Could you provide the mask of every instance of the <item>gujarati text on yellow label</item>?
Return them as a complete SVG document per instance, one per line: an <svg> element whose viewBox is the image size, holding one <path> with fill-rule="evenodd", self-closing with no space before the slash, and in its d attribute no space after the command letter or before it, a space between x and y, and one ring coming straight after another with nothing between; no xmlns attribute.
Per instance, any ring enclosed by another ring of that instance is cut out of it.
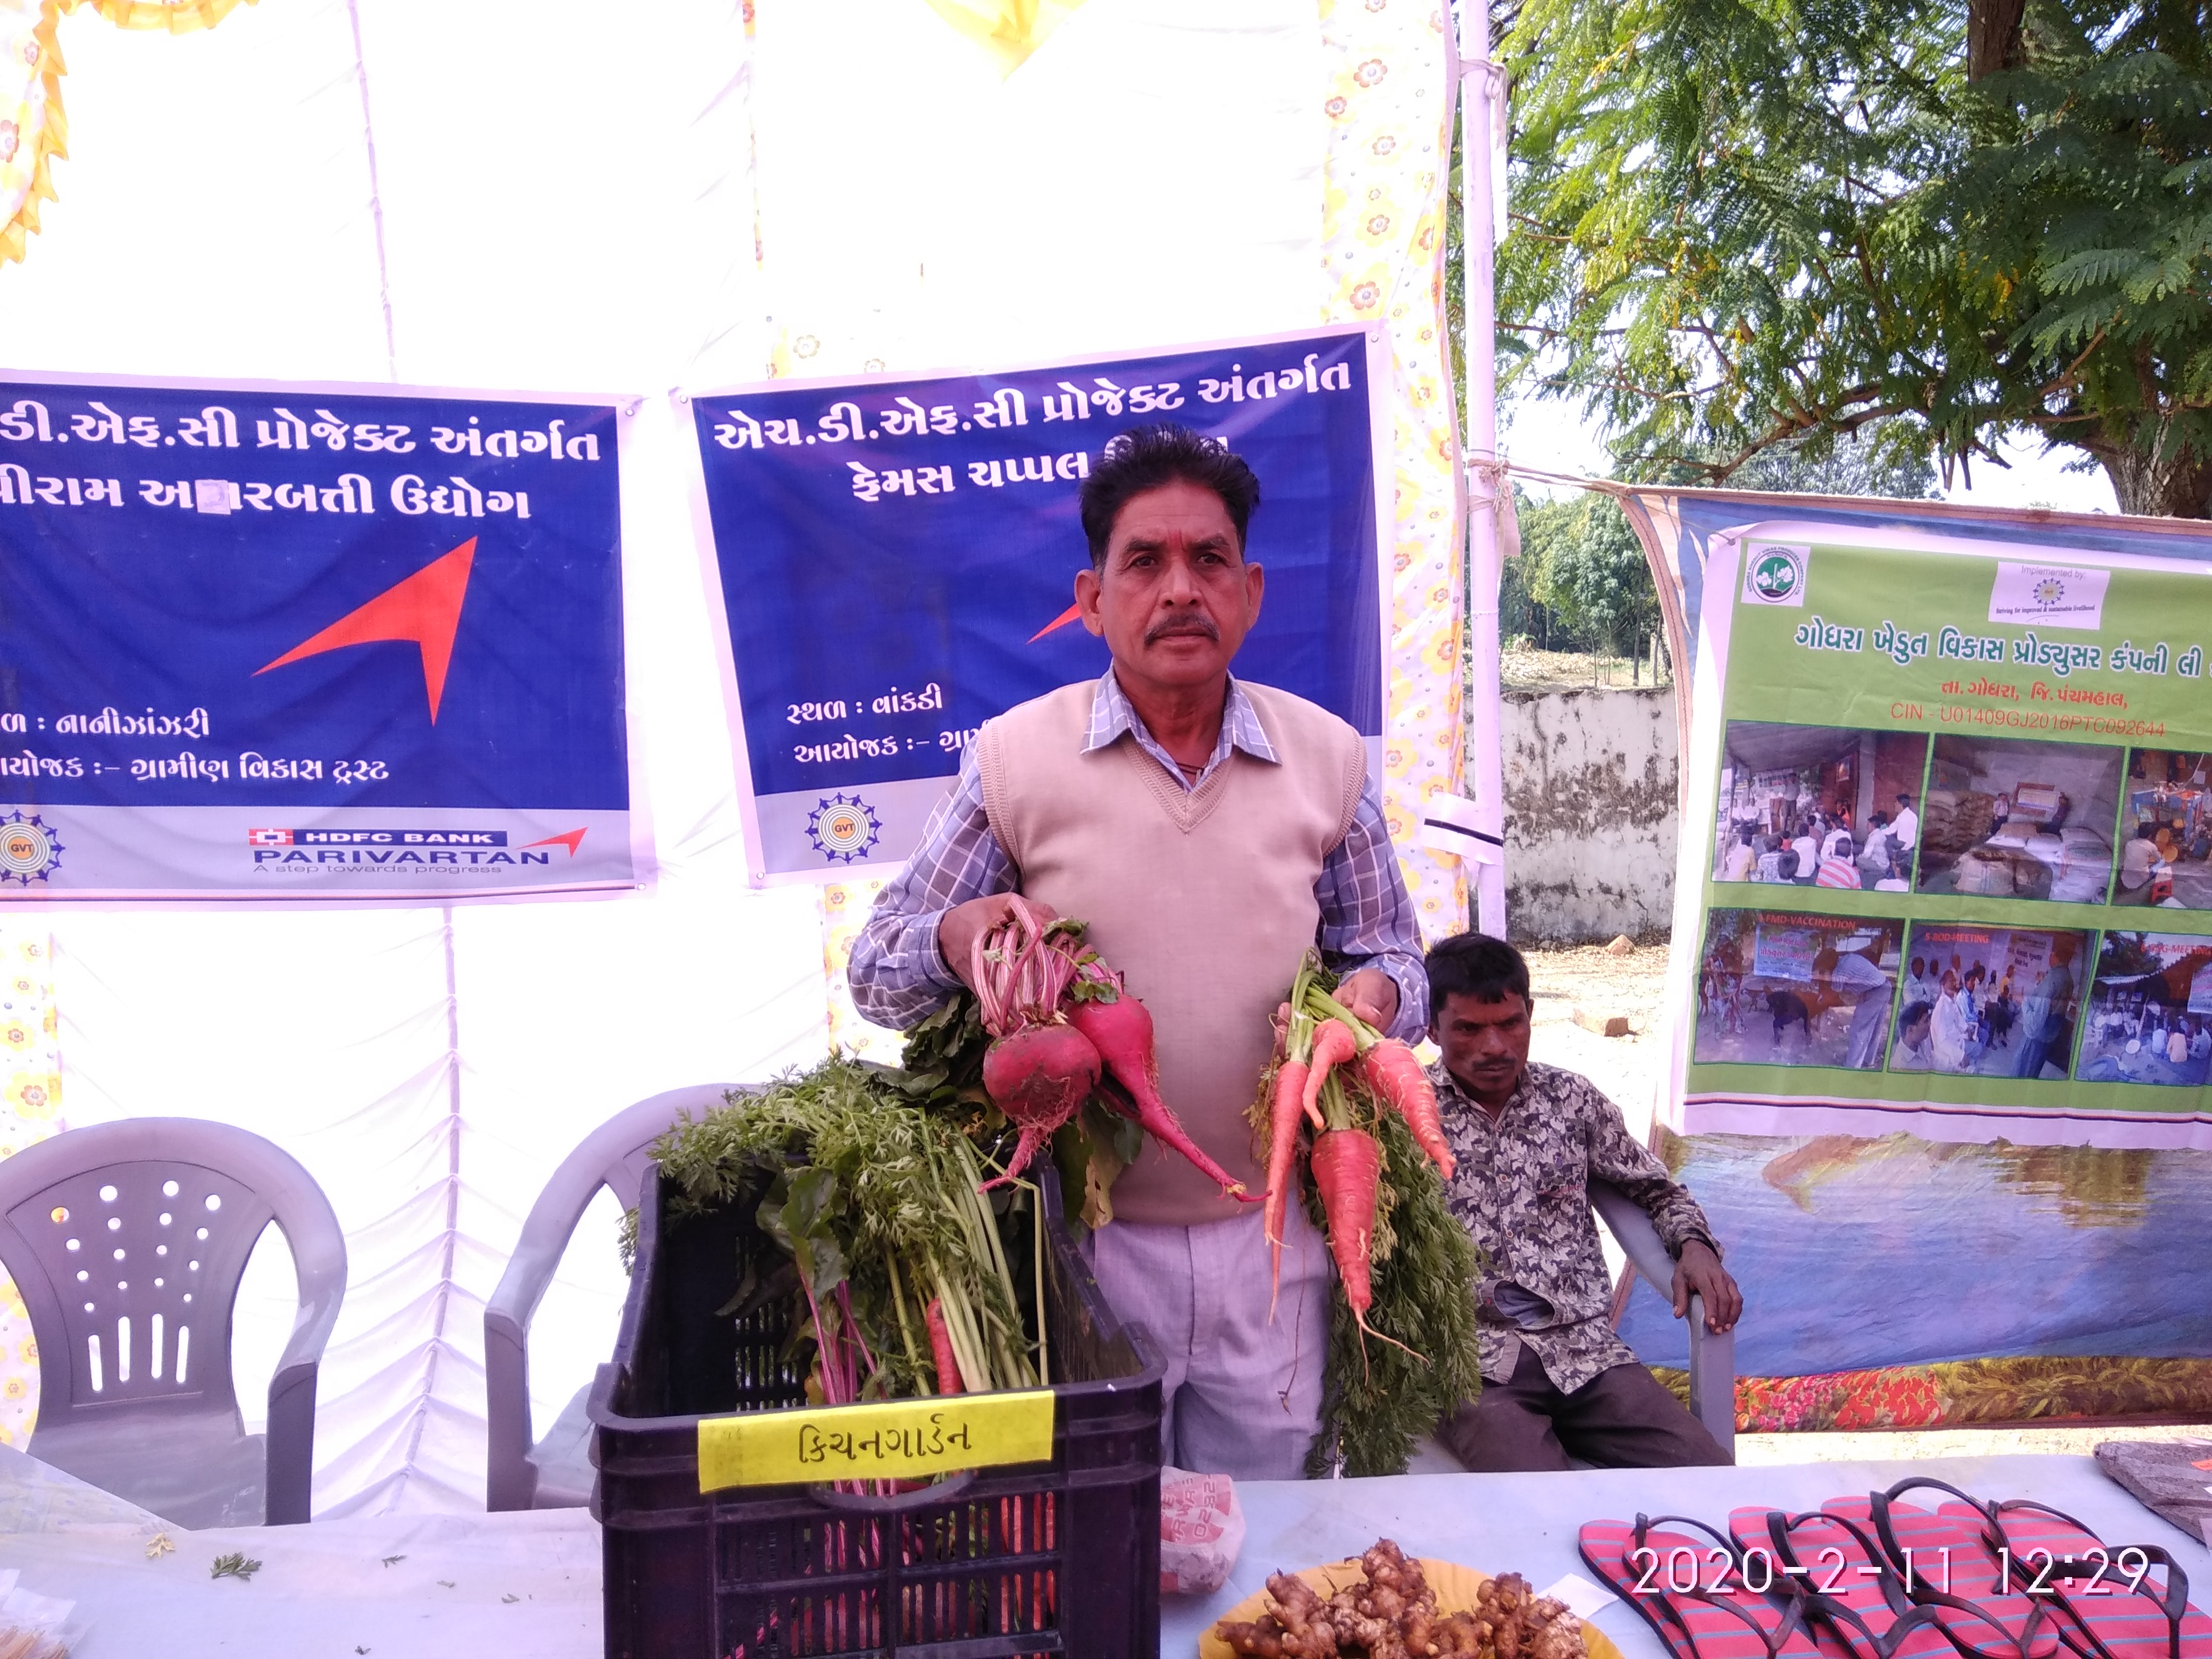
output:
<svg viewBox="0 0 2212 1659"><path fill-rule="evenodd" d="M702 1419L697 1431L700 1490L873 1479L912 1479L963 1469L1049 1461L1052 1455L1055 1396L1048 1389L880 1402L824 1408L753 1413Z"/></svg>

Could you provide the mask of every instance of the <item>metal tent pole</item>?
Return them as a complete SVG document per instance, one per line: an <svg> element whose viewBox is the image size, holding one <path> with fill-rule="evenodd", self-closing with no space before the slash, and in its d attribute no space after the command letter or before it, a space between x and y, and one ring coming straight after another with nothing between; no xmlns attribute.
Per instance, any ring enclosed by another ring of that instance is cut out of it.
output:
<svg viewBox="0 0 2212 1659"><path fill-rule="evenodd" d="M1494 501L1497 492L1510 488L1498 464L1494 347L1495 323L1492 129L1495 68L1491 63L1487 0L1460 0L1455 33L1463 161L1462 238L1468 451L1468 594L1472 659L1469 761L1478 831L1499 849L1496 858L1475 863L1475 922L1481 932L1503 938L1507 929L1500 720L1498 599L1502 568Z"/></svg>

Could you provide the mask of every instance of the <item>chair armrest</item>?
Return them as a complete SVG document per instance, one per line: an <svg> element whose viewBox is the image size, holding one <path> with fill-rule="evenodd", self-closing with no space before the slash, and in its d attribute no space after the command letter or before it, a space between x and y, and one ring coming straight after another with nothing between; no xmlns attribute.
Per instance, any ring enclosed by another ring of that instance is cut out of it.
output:
<svg viewBox="0 0 2212 1659"><path fill-rule="evenodd" d="M556 1272L574 1229L604 1182L605 1167L573 1159L556 1172L527 1217L517 1245L483 1312L483 1334L487 1420L487 1510L529 1510L533 1504L538 1472L528 1458L532 1447L527 1345L530 1323Z"/></svg>
<svg viewBox="0 0 2212 1659"><path fill-rule="evenodd" d="M1648 1213L1626 1194L1608 1182L1593 1179L1588 1182L1588 1199L1622 1249L1633 1267L1663 1294L1671 1294L1675 1262L1660 1238Z"/></svg>
<svg viewBox="0 0 2212 1659"><path fill-rule="evenodd" d="M1690 1358L1690 1409L1725 1451L1732 1453L1735 1434L1735 1363L1733 1331L1716 1334L1706 1329L1704 1298L1692 1293L1687 1312ZM1671 1296L1674 1264L1646 1212L1611 1183L1592 1180L1588 1188L1590 1202L1620 1244L1632 1267L1664 1296Z"/></svg>
<svg viewBox="0 0 2212 1659"><path fill-rule="evenodd" d="M1688 1316L1691 1322L1690 1408L1723 1449L1733 1458L1735 1431L1735 1331L1715 1334L1705 1329L1703 1297L1692 1295Z"/></svg>
<svg viewBox="0 0 2212 1659"><path fill-rule="evenodd" d="M294 1257L299 1305L291 1333L271 1379L265 1441L264 1518L267 1524L303 1524L311 1519L315 1415L319 1362L341 1311L347 1280L347 1261L343 1232L325 1196L312 1185L289 1196L292 1225L283 1229Z"/></svg>

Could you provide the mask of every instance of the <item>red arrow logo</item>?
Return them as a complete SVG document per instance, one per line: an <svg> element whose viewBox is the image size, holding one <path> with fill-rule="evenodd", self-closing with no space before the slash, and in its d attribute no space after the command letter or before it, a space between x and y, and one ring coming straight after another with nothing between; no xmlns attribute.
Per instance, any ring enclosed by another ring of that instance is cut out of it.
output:
<svg viewBox="0 0 2212 1659"><path fill-rule="evenodd" d="M257 672L256 675L331 651L366 643L404 641L416 643L420 652L432 725L435 724L477 544L473 537L422 568L407 577Z"/></svg>
<svg viewBox="0 0 2212 1659"><path fill-rule="evenodd" d="M544 838L539 841L526 844L526 848L558 845L566 847L572 858L578 854L581 841L587 833L588 826Z"/></svg>
<svg viewBox="0 0 2212 1659"><path fill-rule="evenodd" d="M1030 637L1027 642L1033 642L1079 619L1080 613L1079 605L1071 605L1065 611Z"/></svg>

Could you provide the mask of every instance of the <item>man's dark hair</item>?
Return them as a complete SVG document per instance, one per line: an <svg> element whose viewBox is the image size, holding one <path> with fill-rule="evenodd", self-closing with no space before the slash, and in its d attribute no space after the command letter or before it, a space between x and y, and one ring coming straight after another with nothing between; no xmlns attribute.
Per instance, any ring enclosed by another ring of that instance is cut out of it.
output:
<svg viewBox="0 0 2212 1659"><path fill-rule="evenodd" d="M1525 1005L1532 1004L1528 966L1521 952L1508 942L1474 931L1445 939L1429 950L1425 958L1431 1016L1440 1013L1449 995L1466 995L1483 1004L1504 1002L1509 994L1519 996Z"/></svg>
<svg viewBox="0 0 2212 1659"><path fill-rule="evenodd" d="M1909 806L1911 797L1908 793L1901 792L1897 794L1895 798L1900 805Z"/></svg>
<svg viewBox="0 0 2212 1659"><path fill-rule="evenodd" d="M1933 1003L1922 1000L1911 1002L1904 1009L1899 1018L1899 1029L1901 1032L1931 1018L1933 1011Z"/></svg>
<svg viewBox="0 0 2212 1659"><path fill-rule="evenodd" d="M1120 511L1131 498L1176 481L1212 491L1220 499L1236 530L1240 554L1243 551L1249 519L1261 499L1259 482L1249 465L1224 442L1178 425L1165 422L1131 428L1108 441L1101 459L1083 483L1079 496L1080 516L1094 570L1103 564L1110 536Z"/></svg>

